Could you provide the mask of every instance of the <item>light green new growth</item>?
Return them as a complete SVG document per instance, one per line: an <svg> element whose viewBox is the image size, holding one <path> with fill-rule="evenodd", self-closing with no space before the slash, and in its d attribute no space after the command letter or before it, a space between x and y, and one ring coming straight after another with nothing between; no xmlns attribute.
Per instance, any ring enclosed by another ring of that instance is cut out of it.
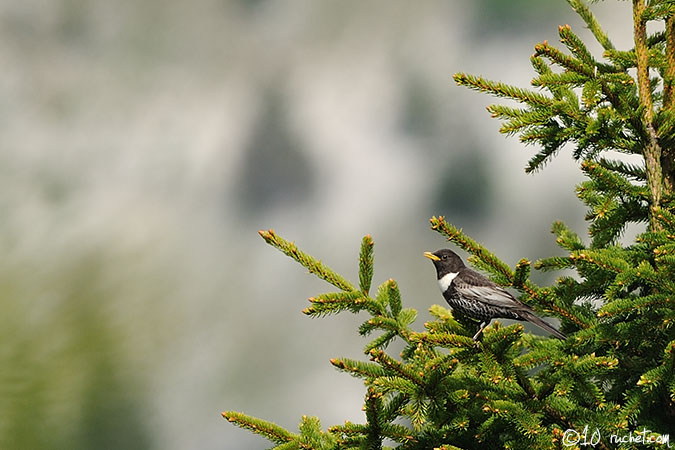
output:
<svg viewBox="0 0 675 450"><path fill-rule="evenodd" d="M373 249L374 243L370 235L368 235L363 238L359 260L359 285L362 292L366 295L368 295L372 282L374 257Z"/></svg>
<svg viewBox="0 0 675 450"><path fill-rule="evenodd" d="M356 290L354 286L321 262L315 259L303 252L297 249L297 246L292 242L287 241L277 235L271 228L269 231L260 230L259 233L266 242L284 253L295 260L307 269L311 273L315 274L326 281L344 291L348 292L352 292Z"/></svg>

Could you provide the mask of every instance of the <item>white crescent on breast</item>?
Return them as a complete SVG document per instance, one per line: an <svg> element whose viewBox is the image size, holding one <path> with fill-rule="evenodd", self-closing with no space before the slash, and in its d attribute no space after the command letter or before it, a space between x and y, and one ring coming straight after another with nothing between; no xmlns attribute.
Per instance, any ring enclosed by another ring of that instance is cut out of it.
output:
<svg viewBox="0 0 675 450"><path fill-rule="evenodd" d="M455 277L458 275L458 272L454 273L449 273L443 276L442 278L438 279L438 283L442 293L444 293L450 285Z"/></svg>

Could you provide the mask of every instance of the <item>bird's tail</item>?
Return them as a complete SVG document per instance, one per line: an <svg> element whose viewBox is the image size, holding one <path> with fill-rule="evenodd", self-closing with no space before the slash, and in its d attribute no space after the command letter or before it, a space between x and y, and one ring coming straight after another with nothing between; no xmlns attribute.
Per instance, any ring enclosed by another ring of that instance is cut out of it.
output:
<svg viewBox="0 0 675 450"><path fill-rule="evenodd" d="M534 324L547 331L556 337L560 339L565 340L566 336L550 324L537 316L531 312L526 310L517 311L519 315L522 319Z"/></svg>

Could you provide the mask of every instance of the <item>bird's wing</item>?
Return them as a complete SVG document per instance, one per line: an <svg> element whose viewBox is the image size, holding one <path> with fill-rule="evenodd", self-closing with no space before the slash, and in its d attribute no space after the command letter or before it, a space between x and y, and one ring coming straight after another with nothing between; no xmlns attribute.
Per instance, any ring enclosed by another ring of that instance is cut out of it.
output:
<svg viewBox="0 0 675 450"><path fill-rule="evenodd" d="M461 292L462 296L471 297L478 301L494 306L511 309L522 309L529 310L528 307L516 299L507 291L503 288L477 272L467 268L463 273L460 281L457 277L453 280L453 284L456 289Z"/></svg>
<svg viewBox="0 0 675 450"><path fill-rule="evenodd" d="M563 340L567 337L551 325L534 314L532 309L515 298L506 290L479 273L467 268L462 273L462 278L456 277L452 283L453 287L465 298L469 298L495 307L507 309L517 314L521 319L532 323L548 331L558 338Z"/></svg>

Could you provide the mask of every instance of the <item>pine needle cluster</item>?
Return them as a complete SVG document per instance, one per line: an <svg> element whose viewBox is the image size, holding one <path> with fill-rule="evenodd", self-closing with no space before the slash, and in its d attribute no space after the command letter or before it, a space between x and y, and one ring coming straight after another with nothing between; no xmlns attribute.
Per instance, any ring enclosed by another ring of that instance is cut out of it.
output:
<svg viewBox="0 0 675 450"><path fill-rule="evenodd" d="M401 449L472 449L476 448L547 449L581 448L587 444L602 449L665 445L675 430L675 170L675 3L671 0L633 0L635 48L625 51L616 50L583 0L568 0L605 51L598 61L568 25L558 28L564 51L544 42L536 46L531 61L537 75L532 82L536 90L524 89L466 74L455 74L456 83L521 103L522 107L494 105L487 108L494 117L504 120L502 133L519 135L522 141L542 148L529 162L526 171L537 171L565 146L569 146L587 179L576 188L577 197L588 206L588 243L560 221L551 228L562 254L531 263L523 257L513 268L442 217L431 217L431 228L471 254L470 264L489 274L496 283L519 290L520 300L547 316L558 317L567 341L526 334L521 324L505 326L498 320L486 328L480 342L470 339L476 329L447 309L434 304L429 310L434 319L415 330L416 310L404 308L397 283L390 278L371 293L374 258L372 237L364 236L358 260L359 282L355 285L271 230L259 232L267 242L337 289L311 298L304 313L314 318L346 311L368 315L358 332L369 339L364 349L367 360L336 358L329 362L339 370L363 380L365 388L365 424L346 423L323 430L317 418L303 417L297 434L266 421L231 411L222 413L227 420L263 436L275 444L275 449L382 449L386 443ZM552 286L537 286L530 278L531 267L544 271L565 271ZM630 222L645 228L632 243L622 244L620 238ZM404 344L399 356L386 351L393 339ZM647 34L649 21L662 21L663 31Z"/></svg>

